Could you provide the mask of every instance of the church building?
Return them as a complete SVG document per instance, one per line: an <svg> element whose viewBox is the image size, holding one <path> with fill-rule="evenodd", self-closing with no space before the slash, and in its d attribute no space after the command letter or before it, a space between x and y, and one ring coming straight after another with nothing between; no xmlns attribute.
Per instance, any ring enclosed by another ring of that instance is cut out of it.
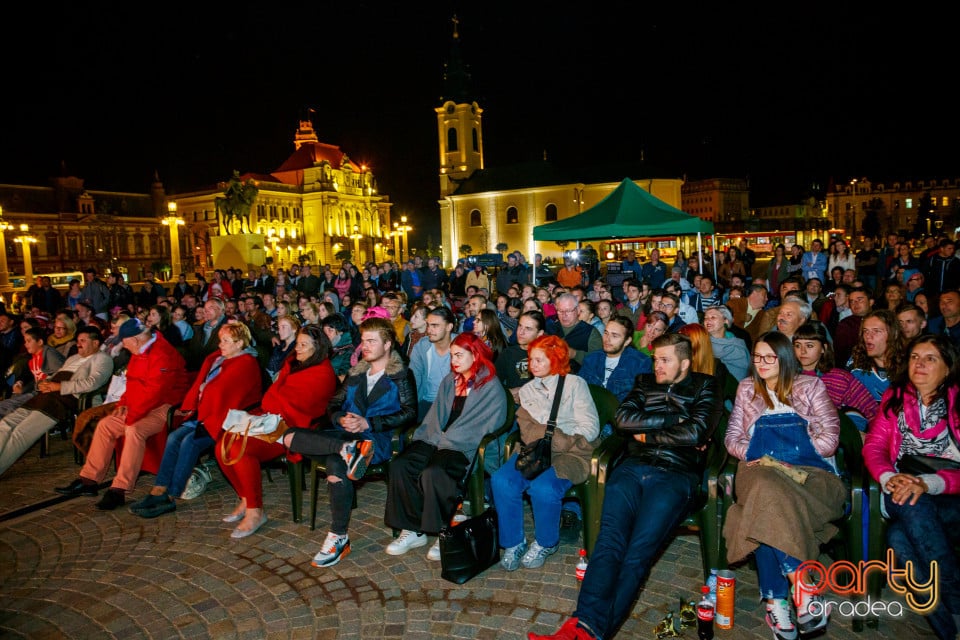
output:
<svg viewBox="0 0 960 640"><path fill-rule="evenodd" d="M653 176L654 171L644 162L642 150L637 150L637 161L625 167L605 167L602 162L586 167L560 167L547 160L487 168L484 163L483 110L473 96L470 85L471 77L462 56L456 18L450 57L445 67L441 103L436 109L439 152L440 209L442 242L445 266L450 267L470 248L471 255L497 253L497 245L506 244L508 252L521 251L532 263L532 254L539 252L545 257L559 258L564 250L554 242L533 242L533 227L574 216L595 205L614 190L626 178L631 178L639 186L670 205L680 208L683 179L678 177Z"/></svg>

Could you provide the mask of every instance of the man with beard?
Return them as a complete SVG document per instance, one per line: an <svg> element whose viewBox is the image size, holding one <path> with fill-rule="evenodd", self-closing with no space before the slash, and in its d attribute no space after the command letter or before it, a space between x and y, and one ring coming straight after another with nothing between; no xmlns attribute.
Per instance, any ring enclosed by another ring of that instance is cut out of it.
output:
<svg viewBox="0 0 960 640"><path fill-rule="evenodd" d="M661 549L695 502L710 440L720 420L722 408L721 392L716 377L692 371L692 345L686 336L667 333L654 340L653 375L641 375L617 411L616 428L629 438L626 459L614 469L606 485L600 532L581 587L574 615L553 635L528 634L529 640L590 640L613 637L632 609L638 593Z"/></svg>

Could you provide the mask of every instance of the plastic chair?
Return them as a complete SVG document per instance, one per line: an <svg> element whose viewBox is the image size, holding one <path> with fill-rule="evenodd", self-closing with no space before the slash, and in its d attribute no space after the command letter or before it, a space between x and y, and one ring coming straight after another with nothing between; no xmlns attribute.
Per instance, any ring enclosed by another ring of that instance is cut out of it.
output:
<svg viewBox="0 0 960 640"><path fill-rule="evenodd" d="M486 450L489 445L511 431L514 427L516 407L512 394L509 390L505 389L507 412L503 425L495 431L483 437L478 447L477 457L471 474L467 481L466 492L470 501L470 516L480 515L484 509L484 484L486 476L485 469Z"/></svg>
<svg viewBox="0 0 960 640"><path fill-rule="evenodd" d="M326 474L326 469L322 462L315 460L311 460L310 470L311 478L311 510L310 529L315 531L320 478L320 473ZM398 429L394 431L391 441L392 448L391 459L401 452L403 448L412 438L416 425L404 430ZM388 471L390 459L380 463L369 466L360 482L365 482L370 476L381 476L385 481L389 481ZM352 508L356 508L357 504L355 491Z"/></svg>
<svg viewBox="0 0 960 640"><path fill-rule="evenodd" d="M582 531L584 547L589 558L595 545L599 532L602 503L602 491L597 491L601 481L605 482L607 467L615 450L622 448L622 442L614 436L609 436L596 447L591 457L590 473L584 482L572 486L566 493L564 497L578 500L581 506L582 516ZM613 422L620 403L614 394L602 386L589 384L590 392L597 410L600 426ZM505 460L509 459L519 445L520 435L518 431L508 437L505 449Z"/></svg>

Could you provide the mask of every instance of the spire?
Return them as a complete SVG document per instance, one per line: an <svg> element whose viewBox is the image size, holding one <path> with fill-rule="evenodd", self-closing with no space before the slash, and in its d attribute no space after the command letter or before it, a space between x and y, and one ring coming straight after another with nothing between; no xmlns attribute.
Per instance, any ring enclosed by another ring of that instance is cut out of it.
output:
<svg viewBox="0 0 960 640"><path fill-rule="evenodd" d="M472 102L470 95L470 87L471 77L467 66L463 61L460 48L459 19L455 14L452 19L453 29L450 57L449 61L444 64L443 91L440 102L450 100L456 103L467 103Z"/></svg>

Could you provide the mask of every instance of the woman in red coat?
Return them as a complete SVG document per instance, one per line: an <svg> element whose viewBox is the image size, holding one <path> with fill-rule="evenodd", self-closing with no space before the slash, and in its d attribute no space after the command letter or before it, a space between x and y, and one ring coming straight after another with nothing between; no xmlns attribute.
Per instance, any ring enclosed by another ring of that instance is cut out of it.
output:
<svg viewBox="0 0 960 640"><path fill-rule="evenodd" d="M261 401L262 393L262 381L256 350L251 347L251 335L247 326L241 323L230 323L219 328L219 349L208 355L176 415L185 418L181 426L169 434L153 488L144 499L130 506L130 511L140 517L151 518L176 510L175 498L180 498L196 463L202 453L216 443L222 432L221 427L228 412L233 406L249 407Z"/></svg>
<svg viewBox="0 0 960 640"><path fill-rule="evenodd" d="M308 428L315 418L326 415L327 405L336 390L338 379L329 360L331 345L322 329L314 324L300 328L297 335L294 357L287 359L276 379L263 396L259 412L279 414L290 427ZM252 437L247 440L245 452L235 463L226 464L220 445L216 449L217 459L223 472L237 492L240 500L233 512L223 518L225 522L240 522L230 537L243 538L255 533L267 520L262 504L261 463L285 454L286 450L280 442L271 443ZM233 461L239 454L243 439L238 438L226 453L227 459Z"/></svg>

